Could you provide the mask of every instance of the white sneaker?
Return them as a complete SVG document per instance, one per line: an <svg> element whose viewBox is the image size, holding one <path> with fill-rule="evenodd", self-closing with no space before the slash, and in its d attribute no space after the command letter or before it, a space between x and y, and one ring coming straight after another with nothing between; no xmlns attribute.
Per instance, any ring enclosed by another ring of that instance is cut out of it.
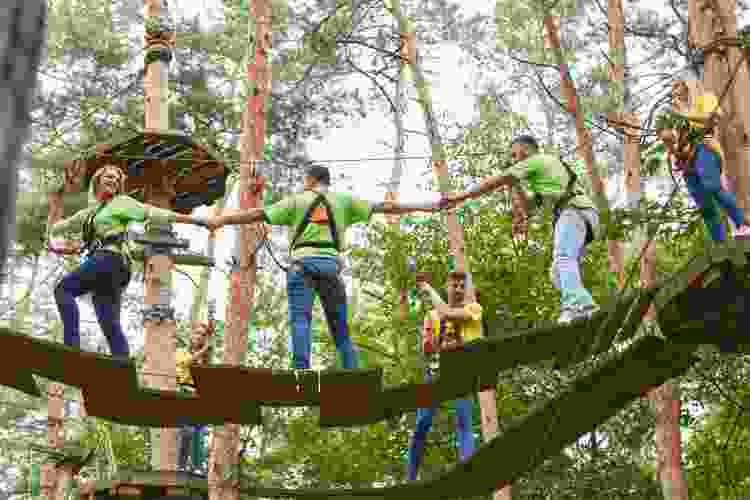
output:
<svg viewBox="0 0 750 500"><path fill-rule="evenodd" d="M583 305L563 306L561 312L560 316L558 319L558 324L567 324L580 319L589 319L601 309L595 304L591 304L589 305Z"/></svg>
<svg viewBox="0 0 750 500"><path fill-rule="evenodd" d="M579 314L578 310L578 306L561 306L561 313L558 319L558 324L568 324L578 318Z"/></svg>
<svg viewBox="0 0 750 500"><path fill-rule="evenodd" d="M594 304L588 304L590 305L581 306L580 310L581 310L582 315L587 318L590 318L594 316L600 309L598 305Z"/></svg>

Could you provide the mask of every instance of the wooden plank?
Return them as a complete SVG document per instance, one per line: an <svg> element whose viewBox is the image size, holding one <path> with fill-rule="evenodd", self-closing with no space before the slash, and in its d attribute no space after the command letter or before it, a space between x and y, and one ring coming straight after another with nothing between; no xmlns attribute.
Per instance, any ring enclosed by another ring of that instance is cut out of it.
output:
<svg viewBox="0 0 750 500"><path fill-rule="evenodd" d="M137 389L137 379L134 364L114 360L110 357L73 348L57 342L27 336L4 328L0 328L0 349L8 354L9 363L18 364L18 370L22 375L24 370L42 377L64 384L83 388L91 386L95 387L104 384L111 390L124 391Z"/></svg>
<svg viewBox="0 0 750 500"><path fill-rule="evenodd" d="M320 395L318 387L320 383L320 372L309 370L275 370L264 368L253 368L222 365L203 366L191 368L199 395L207 397L211 394L221 395L227 387L242 387L241 396L243 400L255 402L264 406L280 407L285 406L320 406Z"/></svg>
<svg viewBox="0 0 750 500"><path fill-rule="evenodd" d="M590 319L584 320L577 320L569 326L576 329L571 332L566 333L568 347L563 349L556 357L554 365L555 369L563 369L588 356L588 352L593 344L599 331L607 317L606 312L600 311L595 316Z"/></svg>
<svg viewBox="0 0 750 500"><path fill-rule="evenodd" d="M737 286L723 278L717 287L688 289L659 311L659 323L665 334L671 341L681 343L698 343L720 345L735 342L747 343L748 337L747 331L750 324L750 289Z"/></svg>
<svg viewBox="0 0 750 500"><path fill-rule="evenodd" d="M727 260L743 262L739 255L750 253L750 240L735 240L725 242L712 248L707 252L695 256L685 267L681 272L665 280L654 302L657 309L661 309L678 295L689 288L692 282L711 268Z"/></svg>
<svg viewBox="0 0 750 500"><path fill-rule="evenodd" d="M430 481L417 481L384 488L364 488L327 490L243 487L240 492L246 496L273 498L295 497L299 499L362 498L393 500L411 500L415 498L448 499L484 495L513 482L538 466L545 460L608 419L642 394L643 388L662 384L667 380L683 373L698 359L691 354L697 346L670 344L653 336L639 339L622 354L614 354L601 362L588 373L578 378L561 394L480 448L468 461Z"/></svg>
<svg viewBox="0 0 750 500"><path fill-rule="evenodd" d="M603 308L606 312L606 317L598 330L590 349L585 353L589 356L598 354L604 352L609 349L627 317L631 311L641 309L652 301L655 292L648 293L644 290L637 290L635 291L626 292L624 297L620 300L616 300L607 305ZM576 361L580 361L579 357Z"/></svg>
<svg viewBox="0 0 750 500"><path fill-rule="evenodd" d="M121 395L138 390L138 382L135 364L132 360L126 363L98 353L82 351L59 343L38 339L34 339L34 351L37 362L33 369L34 373L57 382L83 389L100 390L107 392L114 392Z"/></svg>
<svg viewBox="0 0 750 500"><path fill-rule="evenodd" d="M0 328L0 352L4 352L5 361L0 364L0 384L15 389L33 397L41 397L42 395L29 367L29 361L33 355L33 346L31 338L6 328Z"/></svg>
<svg viewBox="0 0 750 500"><path fill-rule="evenodd" d="M350 426L373 414L380 415L382 411L379 397L383 390L382 381L382 368L362 370L328 370L320 372L320 427Z"/></svg>
<svg viewBox="0 0 750 500"><path fill-rule="evenodd" d="M127 425L135 425L147 427L174 427L192 424L220 425L228 422L247 425L258 425L261 421L260 407L256 404L224 397L219 406L215 399L197 397L193 395L179 392L151 389L145 389L124 395L108 391L83 389L85 407L88 415Z"/></svg>

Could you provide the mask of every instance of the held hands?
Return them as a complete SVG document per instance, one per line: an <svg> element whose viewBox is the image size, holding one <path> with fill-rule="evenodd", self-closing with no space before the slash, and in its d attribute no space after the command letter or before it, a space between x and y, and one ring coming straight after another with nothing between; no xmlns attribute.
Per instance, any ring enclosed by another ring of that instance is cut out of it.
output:
<svg viewBox="0 0 750 500"><path fill-rule="evenodd" d="M445 209L450 210L454 209L469 197L465 193L461 192L449 192L441 194L441 199L439 203L439 210Z"/></svg>
<svg viewBox="0 0 750 500"><path fill-rule="evenodd" d="M218 229L224 226L225 222L222 216L217 216L208 218L207 226L209 230L213 233Z"/></svg>
<svg viewBox="0 0 750 500"><path fill-rule="evenodd" d="M224 225L223 217L219 216L212 217L204 216L193 216L192 219L193 224L203 227L209 230L212 236L215 232L218 229Z"/></svg>

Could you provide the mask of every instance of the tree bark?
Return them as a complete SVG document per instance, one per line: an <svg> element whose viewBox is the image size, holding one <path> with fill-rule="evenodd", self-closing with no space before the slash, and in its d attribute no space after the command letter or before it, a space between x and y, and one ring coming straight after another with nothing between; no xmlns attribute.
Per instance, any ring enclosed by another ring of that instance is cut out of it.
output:
<svg viewBox="0 0 750 500"><path fill-rule="evenodd" d="M2 158L0 169L0 277L4 274L8 256L8 249L15 225L15 208L18 177L18 165L22 146L27 139L29 131L31 98L37 85L37 74L46 34L46 21L47 7L46 2L39 0L5 0L0 7L0 66L3 70L0 74L0 101L3 112L0 130L0 154Z"/></svg>
<svg viewBox="0 0 750 500"><path fill-rule="evenodd" d="M594 163L593 147L591 133L586 127L584 121L584 114L577 104L577 94L575 86L568 70L568 66L564 59L559 34L559 27L560 21L559 17L546 15L544 21L546 46L552 50L561 74L561 83L563 96L567 105L568 112L574 113L577 142L576 155L584 161L587 172L591 180L595 201L602 214L608 213L608 209L603 180Z"/></svg>
<svg viewBox="0 0 750 500"><path fill-rule="evenodd" d="M391 178L385 198L390 200L397 201L403 169L403 162L402 157L404 153L405 145L405 133L403 119L403 114L406 101L404 79L404 60L402 57L399 62L399 70L396 85L394 103L395 109L393 110L395 130L394 131L394 162L391 174ZM399 313L402 320L407 318L409 308L407 290L404 286L399 292ZM390 225L397 228L399 227L400 216L395 215L393 216L387 216L387 220ZM398 29L398 23L396 20L396 29Z"/></svg>
<svg viewBox="0 0 750 500"><path fill-rule="evenodd" d="M712 68L711 81L720 81L718 98L728 83L734 68L738 67L736 77L729 91L730 101L728 123L726 127L726 141L727 171L734 184L739 206L747 212L750 208L750 156L750 102L747 98L747 90L750 86L750 62L746 57L747 53L736 47L724 47L719 60L724 59L724 71L721 71L719 64ZM703 15L697 22L704 23L711 19L711 33L714 39L725 37L733 38L737 36L736 0L707 0L702 4Z"/></svg>
<svg viewBox="0 0 750 500"><path fill-rule="evenodd" d="M175 341L176 325L174 318L168 318L162 321L152 320L144 321L145 336L144 349L144 382L145 386L166 390L176 390L176 345ZM167 65L158 58L147 65L144 79L145 95L145 129L159 133L169 128L169 120L167 96L168 92L168 78ZM170 255L154 255L145 259L144 273L145 289L144 305L148 307L158 305L170 306L171 298L172 270L175 262ZM156 471L177 470L177 437L175 428L161 428L151 430L152 443L151 466ZM145 202L161 208L172 208L173 194L170 189L170 179L165 176L165 184L159 188L150 186L145 192ZM146 51L158 49L171 50L174 44L174 33L167 31L147 32L145 36ZM161 0L144 0L145 20L158 20L163 14Z"/></svg>
<svg viewBox="0 0 750 500"><path fill-rule="evenodd" d="M681 463L681 451L679 419L680 411L680 399L675 393L675 388L670 381L649 392L649 398L652 402L655 411L656 421L657 476L661 484L665 500L688 500L687 484L683 477Z"/></svg>
<svg viewBox="0 0 750 500"><path fill-rule="evenodd" d="M270 0L255 0L251 3L248 29L256 28L247 67L249 88L247 106L243 114L243 129L240 154L240 210L262 206L262 183L258 182L256 163L263 158L264 148L266 115L265 106L270 97L272 73L270 64L267 60L272 44ZM246 225L241 226L239 231L240 251L238 266L231 272L232 290L226 316L224 365L241 365L246 352L248 328L254 297L257 268L255 250L263 226L257 224L253 227ZM239 461L240 427L236 424L226 424L214 430L208 480L210 500L239 500Z"/></svg>

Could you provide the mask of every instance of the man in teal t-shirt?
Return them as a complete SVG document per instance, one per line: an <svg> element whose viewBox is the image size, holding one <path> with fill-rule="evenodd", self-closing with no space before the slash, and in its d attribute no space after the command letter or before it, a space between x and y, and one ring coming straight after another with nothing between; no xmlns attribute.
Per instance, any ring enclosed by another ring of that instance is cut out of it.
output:
<svg viewBox="0 0 750 500"><path fill-rule="evenodd" d="M349 193L329 192L330 174L326 167L315 165L308 167L303 179L304 191L286 198L269 207L252 209L238 214L215 217L209 220L209 227L214 230L224 225L245 224L259 222L290 227L290 255L293 260L286 278L289 301L289 318L292 331L293 365L294 369L310 369L310 364L313 291L318 293L331 334L334 338L337 350L341 354L344 368L350 369L358 367L358 359L349 335L346 290L340 275L342 269L339 254L343 247L343 238L348 228L355 224L368 222L374 213L400 214L418 211L438 211L442 204L438 202L414 203L410 204L391 202L372 203L356 198Z"/></svg>
<svg viewBox="0 0 750 500"><path fill-rule="evenodd" d="M559 158L539 152L538 144L532 136L524 135L513 139L510 152L515 164L503 173L486 179L475 188L466 192L449 194L447 198L454 205L458 202L485 194L504 186L515 186L531 200L530 207L553 207L554 247L551 274L553 282L561 292L561 314L558 320L562 324L593 315L599 309L589 291L583 286L580 271L580 261L584 254L587 243L600 236L598 212L591 196L592 192L591 184L582 171L576 171L576 183L569 192L570 174Z"/></svg>

